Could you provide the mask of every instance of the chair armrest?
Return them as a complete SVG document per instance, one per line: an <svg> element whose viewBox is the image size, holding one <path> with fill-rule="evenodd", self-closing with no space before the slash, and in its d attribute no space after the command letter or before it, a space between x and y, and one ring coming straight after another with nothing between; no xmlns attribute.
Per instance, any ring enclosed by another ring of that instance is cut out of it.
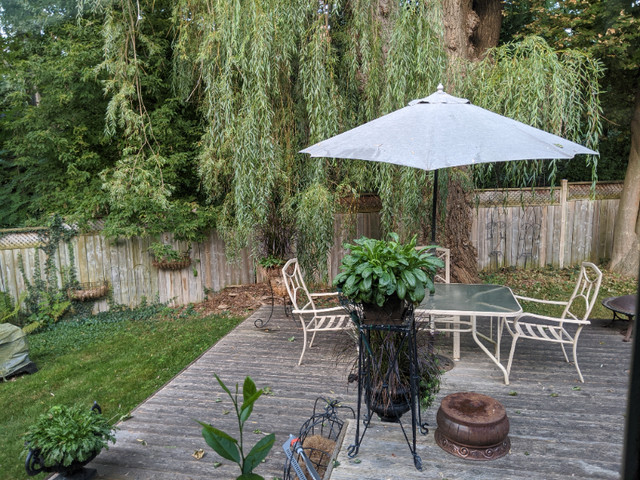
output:
<svg viewBox="0 0 640 480"><path fill-rule="evenodd" d="M579 325L589 325L591 322L588 320L584 320L568 318L563 319L555 317L545 316L544 315L532 314L526 312L513 319L514 324L518 323L521 317L525 316L557 323L567 323Z"/></svg>
<svg viewBox="0 0 640 480"><path fill-rule="evenodd" d="M337 307L324 308L312 310L312 309L304 310L306 309L298 310L292 310L292 313L297 314L309 314L328 313L341 311L344 315L348 315L347 310L343 307L339 306Z"/></svg>
<svg viewBox="0 0 640 480"><path fill-rule="evenodd" d="M528 297L518 295L514 295L515 298L519 300L529 301L539 303L549 304L560 305L566 305L569 303L566 301L557 301L545 300Z"/></svg>
<svg viewBox="0 0 640 480"><path fill-rule="evenodd" d="M328 292L324 293L310 293L309 295L312 297L334 296L338 296L338 292Z"/></svg>

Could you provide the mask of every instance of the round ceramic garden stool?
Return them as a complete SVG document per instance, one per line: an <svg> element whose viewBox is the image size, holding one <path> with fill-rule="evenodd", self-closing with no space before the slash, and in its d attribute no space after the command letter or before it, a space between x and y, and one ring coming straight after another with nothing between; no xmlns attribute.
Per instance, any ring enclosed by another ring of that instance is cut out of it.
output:
<svg viewBox="0 0 640 480"><path fill-rule="evenodd" d="M472 460L490 460L502 457L508 453L510 448L510 441L508 437L509 423L505 409L501 403L491 397L473 392L458 392L447 396L442 400L441 405L437 413L437 428L434 435L437 444L446 451L459 457Z"/></svg>

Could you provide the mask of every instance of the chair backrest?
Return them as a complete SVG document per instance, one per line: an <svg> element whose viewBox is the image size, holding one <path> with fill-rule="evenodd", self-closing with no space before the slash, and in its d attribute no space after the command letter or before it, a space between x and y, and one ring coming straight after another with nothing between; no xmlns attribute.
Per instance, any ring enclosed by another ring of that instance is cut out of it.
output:
<svg viewBox="0 0 640 480"><path fill-rule="evenodd" d="M582 262L580 273L573 292L563 313L562 318L568 318L587 320L589 316L597 298L602 279L602 273L597 266L590 262ZM580 315L576 312L582 312L584 308L584 314Z"/></svg>
<svg viewBox="0 0 640 480"><path fill-rule="evenodd" d="M282 273L285 285L294 310L308 310L312 311L316 309L314 302L306 286L300 266L296 257L286 262L282 269Z"/></svg>
<svg viewBox="0 0 640 480"><path fill-rule="evenodd" d="M439 258L444 261L444 267L437 271L434 277L434 283L450 283L450 251L448 248L440 247L435 247L435 255ZM422 246L416 246L416 250L421 250L428 247Z"/></svg>

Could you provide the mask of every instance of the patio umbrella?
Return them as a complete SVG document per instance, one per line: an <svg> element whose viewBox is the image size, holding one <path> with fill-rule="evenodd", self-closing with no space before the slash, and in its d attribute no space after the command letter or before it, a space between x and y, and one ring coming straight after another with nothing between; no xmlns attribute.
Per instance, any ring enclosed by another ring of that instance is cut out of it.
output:
<svg viewBox="0 0 640 480"><path fill-rule="evenodd" d="M432 228L432 241L435 241L435 222L438 169L483 163L540 159L571 159L577 154L599 154L593 150L544 131L471 104L469 100L452 96L446 93L440 83L436 92L425 98L411 101L407 106L306 148L300 151L315 157L327 157L375 161L435 171Z"/></svg>

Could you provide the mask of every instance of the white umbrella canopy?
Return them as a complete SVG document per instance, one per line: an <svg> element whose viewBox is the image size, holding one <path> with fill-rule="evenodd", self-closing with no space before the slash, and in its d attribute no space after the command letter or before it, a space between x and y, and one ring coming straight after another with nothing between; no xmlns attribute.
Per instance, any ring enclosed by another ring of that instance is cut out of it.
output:
<svg viewBox="0 0 640 480"><path fill-rule="evenodd" d="M598 154L592 150L578 144L474 105L467 100L446 94L440 84L438 91L426 98L412 101L405 107L301 150L313 157L324 157L369 160L429 170L475 164L519 160L550 159L569 159L578 154Z"/></svg>
<svg viewBox="0 0 640 480"><path fill-rule="evenodd" d="M437 169L476 164L521 160L554 159L571 159L577 154L599 154L591 149L536 128L471 104L468 100L446 94L441 83L436 92L425 98L411 101L407 106L299 151L314 157L323 157L368 160L435 171L434 194L432 221L432 241L435 241L435 231L437 184Z"/></svg>

